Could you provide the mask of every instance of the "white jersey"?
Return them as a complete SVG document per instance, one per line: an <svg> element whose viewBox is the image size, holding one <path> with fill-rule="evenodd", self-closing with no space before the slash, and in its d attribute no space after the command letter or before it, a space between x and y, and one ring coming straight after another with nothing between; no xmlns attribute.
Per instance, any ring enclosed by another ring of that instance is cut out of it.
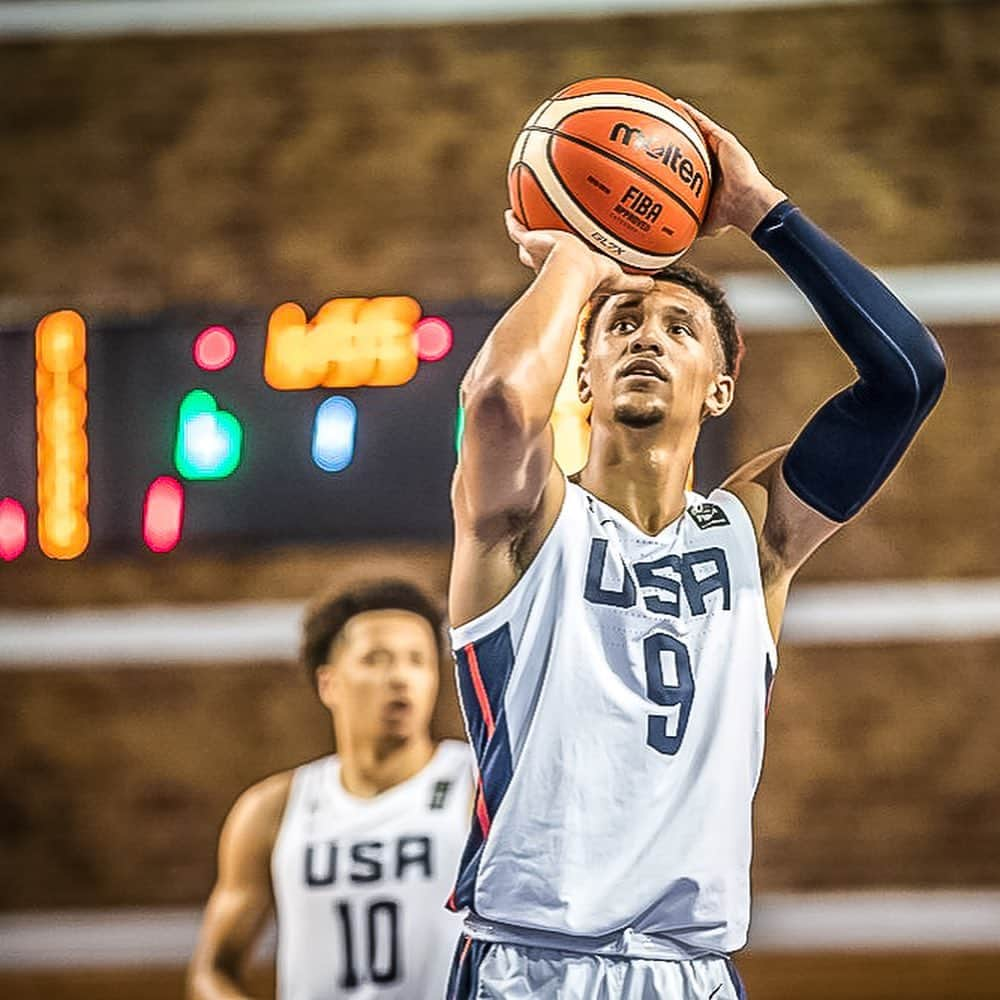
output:
<svg viewBox="0 0 1000 1000"><path fill-rule="evenodd" d="M271 861L278 930L277 975L279 1000L439 1000L444 994L452 955L461 930L461 919L445 909L465 837L473 791L472 755L466 743L444 740L429 763L417 775L371 799L356 798L342 787L338 757L324 757L296 769Z"/></svg>
<svg viewBox="0 0 1000 1000"><path fill-rule="evenodd" d="M762 763L766 704L777 656L766 616L753 524L738 498L718 489L707 499L689 492L686 512L656 535L648 537L617 510L569 482L563 507L535 559L507 596L494 608L452 632L461 697L481 776L473 823L452 903L470 910L466 931L475 938L638 957L676 959L731 952L744 945L748 926L752 803Z"/></svg>

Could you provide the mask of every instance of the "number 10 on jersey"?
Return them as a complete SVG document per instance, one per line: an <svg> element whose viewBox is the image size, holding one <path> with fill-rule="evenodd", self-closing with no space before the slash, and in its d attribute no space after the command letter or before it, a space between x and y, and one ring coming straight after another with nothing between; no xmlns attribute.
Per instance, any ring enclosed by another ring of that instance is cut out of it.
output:
<svg viewBox="0 0 1000 1000"><path fill-rule="evenodd" d="M333 905L338 917L343 945L343 973L339 986L343 990L357 989L363 982L385 985L398 981L402 976L399 927L400 921L399 903L395 900L379 899L358 902L340 901Z"/></svg>

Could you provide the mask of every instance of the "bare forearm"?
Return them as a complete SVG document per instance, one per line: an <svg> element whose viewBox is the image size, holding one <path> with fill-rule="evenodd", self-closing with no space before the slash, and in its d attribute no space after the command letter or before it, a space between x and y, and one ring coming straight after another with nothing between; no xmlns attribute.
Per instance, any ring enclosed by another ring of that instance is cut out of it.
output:
<svg viewBox="0 0 1000 1000"><path fill-rule="evenodd" d="M590 254L577 252L574 247L558 246L547 258L534 282L497 324L470 367L463 382L463 391L469 403L479 394L501 392L515 400L524 422L541 428L547 423L569 359L581 311L598 284L600 276L590 262Z"/></svg>

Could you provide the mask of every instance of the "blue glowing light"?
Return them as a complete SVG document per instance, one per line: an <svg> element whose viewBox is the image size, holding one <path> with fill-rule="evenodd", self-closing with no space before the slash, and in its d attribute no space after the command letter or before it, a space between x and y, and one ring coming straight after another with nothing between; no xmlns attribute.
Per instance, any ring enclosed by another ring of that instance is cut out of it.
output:
<svg viewBox="0 0 1000 1000"><path fill-rule="evenodd" d="M317 409L312 436L312 457L317 467L327 472L339 472L347 468L353 459L357 426L357 413L355 405L346 397L334 396L325 400Z"/></svg>

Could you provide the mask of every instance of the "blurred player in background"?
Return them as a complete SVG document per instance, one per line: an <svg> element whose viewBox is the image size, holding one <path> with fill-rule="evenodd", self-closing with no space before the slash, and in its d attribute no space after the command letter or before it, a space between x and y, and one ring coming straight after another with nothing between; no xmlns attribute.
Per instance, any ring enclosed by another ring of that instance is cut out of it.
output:
<svg viewBox="0 0 1000 1000"><path fill-rule="evenodd" d="M466 744L455 741L433 742L429 728L438 690L443 628L442 615L422 592L406 582L386 581L323 598L310 608L304 624L302 659L333 722L339 753L266 778L243 793L228 816L220 838L217 881L210 897L189 975L188 998L199 1000L246 997L243 973L267 917L275 910L278 930L277 979L279 1000L367 1000L435 1000L443 995L460 920L441 906L454 880L473 795L471 754Z"/></svg>
<svg viewBox="0 0 1000 1000"><path fill-rule="evenodd" d="M492 332L464 379L465 432L453 492L456 538L449 599L460 689L481 775L474 820L451 905L470 909L449 987L451 998L738 998L744 991L727 956L744 945L748 928L751 805L762 763L765 714L789 583L808 556L865 505L889 475L943 389L944 363L932 336L873 275L810 222L762 173L735 137L690 107L715 159L716 187L703 233L736 227L772 257L804 293L858 371L858 380L821 406L791 444L755 458L707 498L684 491L701 423L724 413L732 402L742 345L721 289L695 269L676 264L653 277L630 276L567 232L525 230L508 214L509 233L537 277ZM589 462L570 482L554 462L550 414L579 327L586 347L578 391L593 406Z"/></svg>

